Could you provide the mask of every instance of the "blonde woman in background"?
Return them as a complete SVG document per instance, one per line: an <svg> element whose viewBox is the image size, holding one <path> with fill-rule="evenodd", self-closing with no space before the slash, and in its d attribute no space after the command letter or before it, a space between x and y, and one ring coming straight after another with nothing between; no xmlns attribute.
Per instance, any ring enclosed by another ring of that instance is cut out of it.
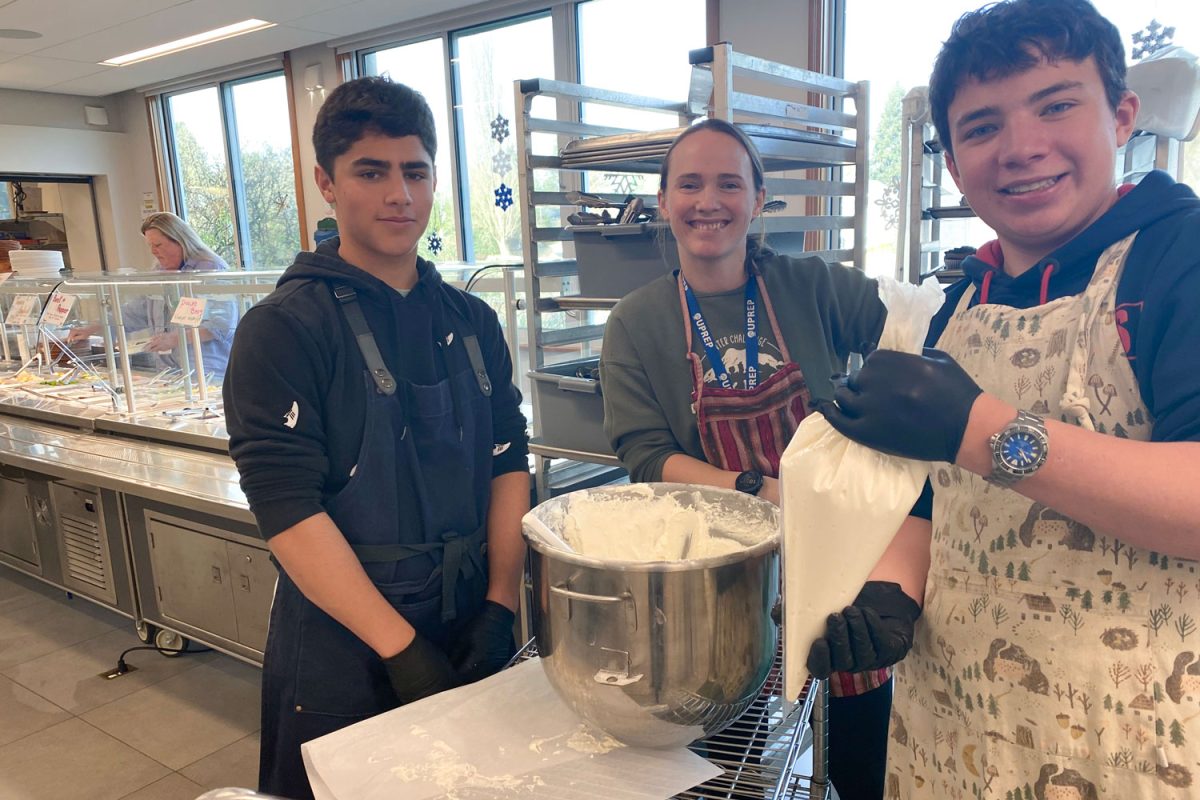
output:
<svg viewBox="0 0 1200 800"><path fill-rule="evenodd" d="M141 231L158 263L156 269L166 271L210 271L225 270L229 268L224 260L205 245L193 228L181 218L171 212L160 212L148 216L141 225Z"/></svg>
<svg viewBox="0 0 1200 800"><path fill-rule="evenodd" d="M159 212L146 217L141 226L141 231L156 261L156 271L171 272L203 272L229 270L227 263L204 243L194 229L178 216L169 212ZM164 295L147 293L123 303L121 307L124 326L130 334L151 333L138 352L144 358L149 355L154 362L148 366L160 368L181 367L177 356L183 344L180 328L168 326L175 308ZM222 376L226 368L237 317L234 302L208 300L205 317L199 329L205 371L210 375ZM98 323L73 329L67 339L69 344L83 342L100 331Z"/></svg>

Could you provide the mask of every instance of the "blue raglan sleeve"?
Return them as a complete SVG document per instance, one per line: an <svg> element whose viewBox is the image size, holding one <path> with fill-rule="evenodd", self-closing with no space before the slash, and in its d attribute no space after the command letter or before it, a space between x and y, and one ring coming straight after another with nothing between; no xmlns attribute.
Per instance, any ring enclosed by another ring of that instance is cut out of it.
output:
<svg viewBox="0 0 1200 800"><path fill-rule="evenodd" d="M1159 260L1140 292L1135 283L1127 288L1125 279L1119 287L1114 321L1124 342L1152 421L1151 441L1200 441L1200 314L1196 311L1200 296L1200 213L1189 214L1186 223L1175 226L1175 235L1168 238L1159 252L1152 255Z"/></svg>

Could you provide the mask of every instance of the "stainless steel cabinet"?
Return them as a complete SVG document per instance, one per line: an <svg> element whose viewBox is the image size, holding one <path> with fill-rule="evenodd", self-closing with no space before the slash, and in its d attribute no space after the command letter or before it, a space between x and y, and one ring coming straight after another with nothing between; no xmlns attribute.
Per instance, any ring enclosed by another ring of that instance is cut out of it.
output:
<svg viewBox="0 0 1200 800"><path fill-rule="evenodd" d="M261 662L277 574L266 548L253 525L126 496L126 511L142 618L149 623L166 628L251 661Z"/></svg>
<svg viewBox="0 0 1200 800"><path fill-rule="evenodd" d="M225 540L152 517L149 521L150 546L155 593L158 600L158 610L166 620L188 624L234 641L238 640L233 594L230 587L230 574Z"/></svg>
<svg viewBox="0 0 1200 800"><path fill-rule="evenodd" d="M232 580L232 589L239 642L262 652L265 648L268 622L278 571L270 559L267 551L230 542L226 542Z"/></svg>
<svg viewBox="0 0 1200 800"><path fill-rule="evenodd" d="M18 562L16 566L40 572L40 561L29 504L30 500L23 478L14 477L0 472L0 559Z"/></svg>
<svg viewBox="0 0 1200 800"><path fill-rule="evenodd" d="M120 563L125 561L119 529L111 532L107 529L98 492L55 482L50 484L50 496L58 522L59 552L62 569L62 581L67 588L112 606L117 605L117 585L114 578L114 548Z"/></svg>

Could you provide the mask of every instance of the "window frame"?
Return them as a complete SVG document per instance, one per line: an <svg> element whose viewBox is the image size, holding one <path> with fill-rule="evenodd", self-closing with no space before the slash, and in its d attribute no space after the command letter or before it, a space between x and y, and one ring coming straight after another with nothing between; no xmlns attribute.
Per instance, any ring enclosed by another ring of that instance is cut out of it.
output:
<svg viewBox="0 0 1200 800"><path fill-rule="evenodd" d="M446 86L446 105L444 109L450 142L438 142L439 150L446 152L448 174L438 174L439 185L447 182L450 187L452 210L455 226L456 251L464 262L470 261L466 257L464 228L465 222L462 187L460 178L457 121L453 74L450 53L450 30L437 33L430 33L397 41L382 43L355 50L349 54L350 73L346 80L366 75L366 61L368 57L382 51L397 49L436 40L441 42L443 55L442 64L443 79Z"/></svg>
<svg viewBox="0 0 1200 800"><path fill-rule="evenodd" d="M439 149L446 148L449 156L446 166L450 175L439 174L439 179L451 181L458 252L462 262L473 262L475 254L469 231L468 178L462 166L464 162L460 87L453 68L457 38L548 16L551 20L554 73L552 79L578 83L580 74L579 31L579 10L588 0L513 0L509 2L495 2L483 11L479 7L433 15L395 28L374 32L368 36L351 37L330 43L336 50L346 79L366 75L366 58L374 53L437 39L443 43L443 72L446 88L448 131L451 141L439 144ZM705 0L705 37L708 42L717 41L719 0ZM560 109L560 116L579 118L580 110L577 103L573 109ZM829 0L809 0L816 3Z"/></svg>
<svg viewBox="0 0 1200 800"><path fill-rule="evenodd" d="M439 143L439 149L446 149L448 175L439 175L439 181L450 181L457 248L460 260L467 263L475 263L474 243L469 231L469 203L463 199L469 197L468 177L463 167L463 120L461 106L462 90L453 65L458 56L457 43L459 38L537 19L550 17L555 79L571 81L578 75L575 9L583 0L561 0L555 3L543 3L499 10L492 19L450 19L441 30L425 30L403 38L387 39L374 38L366 45L354 48L350 51L353 78L366 75L366 61L369 56L382 51L400 48L440 39L443 49L443 69L449 142ZM574 64L567 71L564 76L563 64ZM571 27L569 31L564 30L564 21ZM564 11L573 18L564 20Z"/></svg>
<svg viewBox="0 0 1200 800"><path fill-rule="evenodd" d="M844 78L847 28L846 23L846 0L809 0L811 21L823 16L825 23L825 39L830 49L827 62L832 68L831 74ZM1163 159L1167 163L1157 168L1164 169L1176 182L1184 182L1185 162L1190 147L1200 151L1200 136L1190 141L1171 140ZM1118 150L1117 160L1118 166L1123 160L1123 148ZM1126 62L1127 68L1138 62L1127 57ZM983 0L979 0L973 7L981 7L985 4ZM1123 31L1122 42L1126 42Z"/></svg>
<svg viewBox="0 0 1200 800"><path fill-rule="evenodd" d="M283 78L289 119L289 146L292 150L292 162L295 169L295 112L288 66L287 61L259 71L239 72L223 78L214 78L169 88L148 97L148 110L154 122L155 141L160 149L160 201L165 208L187 220L174 127L170 101L172 97L212 88L216 90L226 168L228 178L225 189L231 209L234 245L237 264L229 266L242 270L249 269L246 249L250 240L248 213L246 206L244 179L238 142L237 114L234 109L234 89L241 85L274 78ZM303 248L305 236L302 195L298 185L293 181L297 216L298 248ZM263 265L255 264L252 268L261 269Z"/></svg>

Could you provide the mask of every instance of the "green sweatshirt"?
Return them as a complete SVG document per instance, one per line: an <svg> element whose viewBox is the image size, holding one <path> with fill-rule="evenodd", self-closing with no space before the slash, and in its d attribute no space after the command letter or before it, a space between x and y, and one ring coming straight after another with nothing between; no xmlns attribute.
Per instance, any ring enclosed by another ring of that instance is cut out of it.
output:
<svg viewBox="0 0 1200 800"><path fill-rule="evenodd" d="M600 366L606 433L632 481L660 481L665 459L679 452L705 461L691 400L692 380L676 276L667 275L626 296L612 311L605 330ZM801 368L813 399L832 398L831 373L845 371L849 355L878 340L887 311L878 297L876 282L855 269L828 265L819 259L760 254L757 263L791 357ZM731 292L696 295L735 388L745 388L745 321L744 286ZM760 384L782 365L782 355L761 302L758 326L760 341ZM698 335L693 335L693 351L700 355L707 385L717 385Z"/></svg>

